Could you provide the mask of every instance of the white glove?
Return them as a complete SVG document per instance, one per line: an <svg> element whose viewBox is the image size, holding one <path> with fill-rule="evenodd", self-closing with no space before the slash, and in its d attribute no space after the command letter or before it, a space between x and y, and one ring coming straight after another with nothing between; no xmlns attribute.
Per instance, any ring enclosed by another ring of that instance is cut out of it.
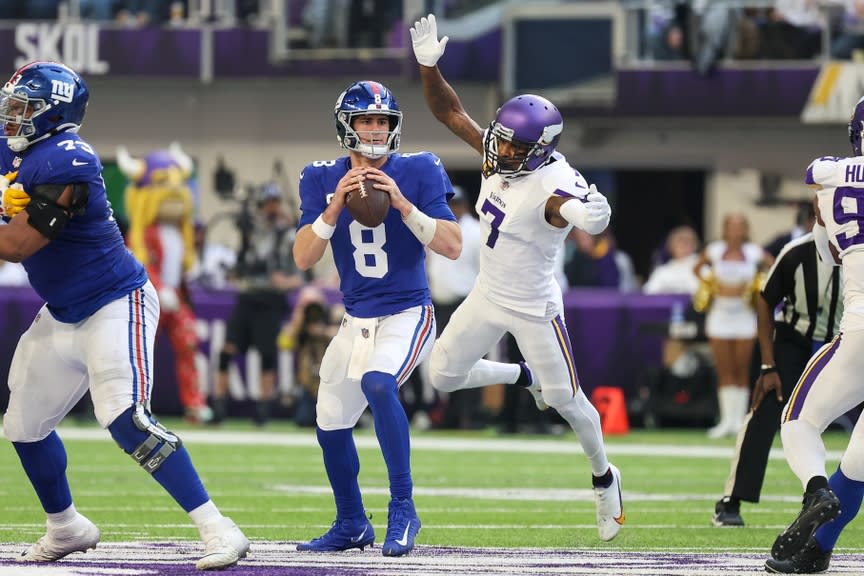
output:
<svg viewBox="0 0 864 576"><path fill-rule="evenodd" d="M175 289L168 287L164 287L159 290L158 295L161 309L167 312L173 312L179 309L180 303L178 295Z"/></svg>
<svg viewBox="0 0 864 576"><path fill-rule="evenodd" d="M439 42L438 38L436 18L433 14L429 14L427 17L423 17L410 28L410 33L415 57L418 63L424 66L430 67L434 67L444 52L449 38L445 35Z"/></svg>
<svg viewBox="0 0 864 576"><path fill-rule="evenodd" d="M587 211L586 220L587 223L603 223L603 229L608 224L611 217L611 208L606 197L597 191L596 185L592 184L589 189L590 190L586 197L585 207Z"/></svg>

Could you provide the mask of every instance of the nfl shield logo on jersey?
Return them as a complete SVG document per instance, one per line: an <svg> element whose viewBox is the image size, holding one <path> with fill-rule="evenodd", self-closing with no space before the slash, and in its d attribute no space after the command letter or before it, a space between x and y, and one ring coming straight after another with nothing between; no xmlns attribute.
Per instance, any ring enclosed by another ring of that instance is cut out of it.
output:
<svg viewBox="0 0 864 576"><path fill-rule="evenodd" d="M366 328L362 328L361 330L361 334L364 339L368 339L369 337L369 330Z"/></svg>

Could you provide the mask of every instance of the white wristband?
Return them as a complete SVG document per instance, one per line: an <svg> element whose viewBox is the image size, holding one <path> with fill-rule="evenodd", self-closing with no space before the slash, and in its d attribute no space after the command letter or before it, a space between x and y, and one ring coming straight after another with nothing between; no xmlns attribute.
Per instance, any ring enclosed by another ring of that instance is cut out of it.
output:
<svg viewBox="0 0 864 576"><path fill-rule="evenodd" d="M402 219L404 223L424 246L429 244L434 238L438 222L421 211L414 205L407 216Z"/></svg>
<svg viewBox="0 0 864 576"><path fill-rule="evenodd" d="M313 222L311 226L314 233L322 239L329 240L333 236L336 227L328 224L323 220L323 213Z"/></svg>

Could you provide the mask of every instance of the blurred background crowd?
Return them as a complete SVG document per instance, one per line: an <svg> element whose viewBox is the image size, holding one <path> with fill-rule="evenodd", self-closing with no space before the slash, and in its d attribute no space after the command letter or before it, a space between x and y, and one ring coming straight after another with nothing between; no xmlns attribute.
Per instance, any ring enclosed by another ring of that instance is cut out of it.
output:
<svg viewBox="0 0 864 576"><path fill-rule="evenodd" d="M624 391L628 419L633 426L715 426L714 437L736 434L744 414L721 415L720 389L749 390L759 369L754 329L719 338L705 325L712 306L724 298L747 302L744 323L756 322L752 296L785 242L809 231L814 217L802 176L810 160L825 154L846 154L843 123L850 97L842 89L861 80L835 80L817 104L838 101L839 112L815 126L801 122L810 92L828 65L864 59L864 0L648 0L544 2L413 0L0 0L0 47L8 36L7 74L15 70L13 59L35 54L69 58L76 42L69 31L82 24L125 34L116 43L159 56L140 74L128 72L103 34L81 61L94 95L83 132L101 149L109 193L128 243L161 281L165 325L159 339L172 370L160 372L179 391L161 412L182 412L192 422L217 424L231 418L249 418L262 427L275 418L314 427L318 365L341 317L337 278L331 261L302 274L290 257L299 212L298 177L304 164L340 155L333 141L332 105L343 86L370 76L391 86L405 113L404 151L431 150L443 158L458 192L450 202L463 230L465 249L457 262L429 256L431 290L440 330L472 286L478 267L479 229L475 207L480 175L470 150L459 148L425 111L407 40L407 22L431 10L439 15L442 32L452 36L446 64L475 116L491 120L497 103L512 90L545 92L566 114L561 150L613 203L612 225L598 237L574 229L558 262L558 279L572 312L568 322L585 389L611 385ZM557 417L537 412L529 395L509 386L444 395L431 390L420 368L401 392L412 424L424 428L496 428L503 433L565 431ZM267 51L249 51L253 43L217 45L189 75L159 67L189 59L180 41L139 35L148 30L260 31ZM544 22L539 32L549 43L537 50L520 22L523 9L573 27L600 14L612 24L602 29L577 28L592 52L572 51L563 29ZM149 228L176 227L184 258L154 264L147 234ZM710 279L739 253L756 254L750 275L724 287ZM0 263L0 291L28 285L20 265ZM515 344L506 338L489 356L520 360ZM784 61L796 61L791 93L786 91ZM153 177L141 182L130 176L141 161ZM722 352L730 340L748 353L732 357ZM557 62L563 57L582 77L569 78ZM639 85L651 98L633 98L627 87ZM622 350L639 350L628 365ZM234 51L239 63L218 58Z"/></svg>

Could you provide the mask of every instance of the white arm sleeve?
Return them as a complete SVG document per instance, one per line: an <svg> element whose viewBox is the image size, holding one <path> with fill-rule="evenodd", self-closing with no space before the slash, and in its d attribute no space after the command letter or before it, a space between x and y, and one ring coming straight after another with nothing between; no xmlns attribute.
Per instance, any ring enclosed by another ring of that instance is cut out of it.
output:
<svg viewBox="0 0 864 576"><path fill-rule="evenodd" d="M819 257L825 262L836 266L838 265L830 249L830 241L828 237L826 228L820 224L816 223L813 228L814 239Z"/></svg>
<svg viewBox="0 0 864 576"><path fill-rule="evenodd" d="M562 204L559 210L560 215L570 223L579 228L592 235L601 234L608 224L609 219L601 220L595 220L589 219L589 213L585 204L579 199L572 199Z"/></svg>

